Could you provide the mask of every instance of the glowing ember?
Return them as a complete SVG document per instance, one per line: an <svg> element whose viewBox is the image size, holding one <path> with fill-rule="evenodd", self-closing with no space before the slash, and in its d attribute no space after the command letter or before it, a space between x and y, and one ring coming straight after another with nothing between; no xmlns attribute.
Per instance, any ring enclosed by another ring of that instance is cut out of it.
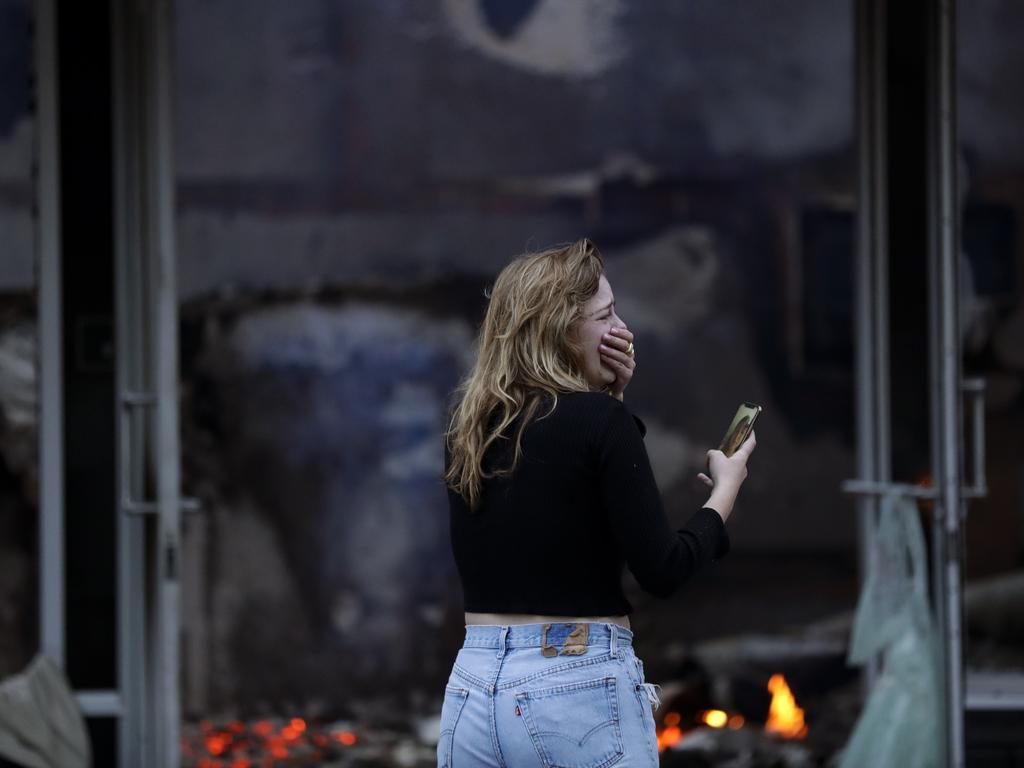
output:
<svg viewBox="0 0 1024 768"><path fill-rule="evenodd" d="M771 677L768 683L768 689L772 695L768 719L765 725L765 730L779 735L785 738L804 738L808 730L804 722L804 711L796 705L795 699L782 674L776 674Z"/></svg>
<svg viewBox="0 0 1024 768"><path fill-rule="evenodd" d="M703 713L702 718L703 722L713 728L722 728L728 723L728 716L724 711L718 710L709 710Z"/></svg>
<svg viewBox="0 0 1024 768"><path fill-rule="evenodd" d="M301 766L319 766L340 757L342 751L356 743L356 734L349 730L333 730L308 723L304 718L294 717L277 724L268 720L262 720L249 724L235 719L219 727L208 721L201 721L191 737L181 742L182 768L291 768Z"/></svg>
<svg viewBox="0 0 1024 768"><path fill-rule="evenodd" d="M257 734L264 737L268 736L273 730L273 726L267 721L258 721L253 728L253 731Z"/></svg>
<svg viewBox="0 0 1024 768"><path fill-rule="evenodd" d="M229 736L225 735L212 735L206 737L206 747L208 752L212 755L217 756L224 753L231 740Z"/></svg>

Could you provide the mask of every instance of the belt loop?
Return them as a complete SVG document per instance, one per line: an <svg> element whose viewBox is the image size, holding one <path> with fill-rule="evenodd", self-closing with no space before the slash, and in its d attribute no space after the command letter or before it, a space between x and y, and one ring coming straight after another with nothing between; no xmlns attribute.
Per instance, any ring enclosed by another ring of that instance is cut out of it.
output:
<svg viewBox="0 0 1024 768"><path fill-rule="evenodd" d="M499 641L497 658L501 658L506 652L506 640L510 627L508 626L502 626Z"/></svg>
<svg viewBox="0 0 1024 768"><path fill-rule="evenodd" d="M610 623L610 651L612 655L616 655L617 649L617 625L614 623Z"/></svg>

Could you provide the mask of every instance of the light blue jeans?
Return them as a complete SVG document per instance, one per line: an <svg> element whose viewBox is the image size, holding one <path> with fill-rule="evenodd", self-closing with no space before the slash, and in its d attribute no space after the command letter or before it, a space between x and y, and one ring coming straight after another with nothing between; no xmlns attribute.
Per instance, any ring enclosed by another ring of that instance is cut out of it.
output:
<svg viewBox="0 0 1024 768"><path fill-rule="evenodd" d="M602 768L612 766L657 768L659 761L653 712L660 704L654 685L644 681L643 665L632 649L632 631L611 623L554 623L515 625L467 625L464 644L457 654L444 694L437 754L439 768L497 767L502 768Z"/></svg>

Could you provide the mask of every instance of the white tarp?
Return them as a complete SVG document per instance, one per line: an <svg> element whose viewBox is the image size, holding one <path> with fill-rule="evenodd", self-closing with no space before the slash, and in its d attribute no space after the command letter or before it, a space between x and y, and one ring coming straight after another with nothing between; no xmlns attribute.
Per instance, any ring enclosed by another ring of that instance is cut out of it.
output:
<svg viewBox="0 0 1024 768"><path fill-rule="evenodd" d="M69 685L61 669L44 655L38 654L24 671L0 682L0 756L25 768L88 768L91 764L91 751L85 723Z"/></svg>
<svg viewBox="0 0 1024 768"><path fill-rule="evenodd" d="M848 652L848 663L864 664L876 654L882 653L882 669L839 761L840 768L863 768L867 766L898 766L902 768L936 768L941 763L940 745L944 736L941 704L937 630L929 606L927 580L928 568L927 555L916 503L905 497L885 495L880 503L877 535L873 543L877 550L859 599Z"/></svg>

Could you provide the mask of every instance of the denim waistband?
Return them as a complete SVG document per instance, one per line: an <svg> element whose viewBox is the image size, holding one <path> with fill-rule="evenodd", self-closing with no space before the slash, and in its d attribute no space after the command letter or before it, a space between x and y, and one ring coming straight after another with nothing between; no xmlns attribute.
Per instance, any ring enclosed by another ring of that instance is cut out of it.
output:
<svg viewBox="0 0 1024 768"><path fill-rule="evenodd" d="M610 622L593 622L569 623L559 622L547 624L486 625L474 624L467 625L463 647L473 647L503 649L550 646L561 647L568 639L570 643L580 636L580 628L585 625L587 629L587 646L607 647L614 653L619 647L632 645L633 634L631 630Z"/></svg>

